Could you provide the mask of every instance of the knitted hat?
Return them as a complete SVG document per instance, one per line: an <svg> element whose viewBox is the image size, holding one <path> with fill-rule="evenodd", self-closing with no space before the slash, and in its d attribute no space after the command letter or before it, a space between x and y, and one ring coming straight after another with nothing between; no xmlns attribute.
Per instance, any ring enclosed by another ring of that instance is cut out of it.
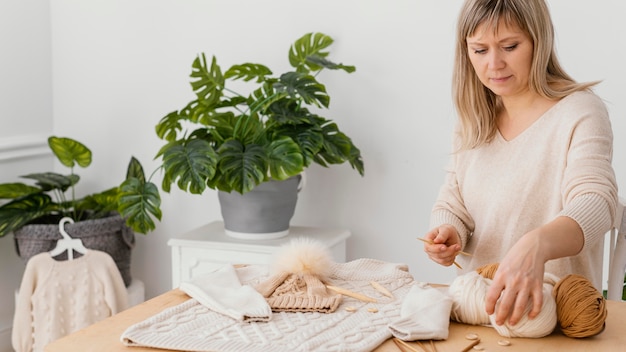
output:
<svg viewBox="0 0 626 352"><path fill-rule="evenodd" d="M327 276L333 263L327 248L313 240L303 238L293 240L279 251L275 257L273 274L270 278L256 286L257 291L263 295L273 311L302 312L316 312L331 313L335 311L341 302L342 296L326 288Z"/></svg>

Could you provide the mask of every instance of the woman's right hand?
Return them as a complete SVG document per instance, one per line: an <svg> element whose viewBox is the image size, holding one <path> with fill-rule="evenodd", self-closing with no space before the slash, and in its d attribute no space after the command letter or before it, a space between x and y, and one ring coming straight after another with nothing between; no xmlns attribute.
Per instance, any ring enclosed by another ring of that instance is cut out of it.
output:
<svg viewBox="0 0 626 352"><path fill-rule="evenodd" d="M425 236L426 241L431 241L432 244L426 243L424 245L424 250L432 261L448 267L453 264L458 253L461 249L461 242L457 231L452 225L441 225L441 226L431 229Z"/></svg>

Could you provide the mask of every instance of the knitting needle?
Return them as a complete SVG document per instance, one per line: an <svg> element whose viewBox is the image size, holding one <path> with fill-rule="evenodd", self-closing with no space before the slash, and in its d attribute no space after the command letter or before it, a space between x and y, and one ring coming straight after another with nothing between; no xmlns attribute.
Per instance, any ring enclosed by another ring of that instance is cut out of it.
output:
<svg viewBox="0 0 626 352"><path fill-rule="evenodd" d="M413 352L419 352L419 351L398 338L394 338L393 340L400 349L404 351L404 350L401 346L400 348L400 344L407 348L408 349Z"/></svg>
<svg viewBox="0 0 626 352"><path fill-rule="evenodd" d="M433 340L431 338L430 343L430 344L432 348L433 352L438 352Z"/></svg>
<svg viewBox="0 0 626 352"><path fill-rule="evenodd" d="M384 295L388 297L393 299L394 297L392 293L376 281L370 281L370 283L373 287Z"/></svg>
<svg viewBox="0 0 626 352"><path fill-rule="evenodd" d="M480 339L476 339L478 340L475 340L469 345L462 350L462 352L467 352L471 350L472 348L480 343Z"/></svg>
<svg viewBox="0 0 626 352"><path fill-rule="evenodd" d="M431 240L429 240L421 238L417 238L417 239L432 245L433 244L435 243ZM455 261L453 261L453 263L458 269L462 269L462 267Z"/></svg>
<svg viewBox="0 0 626 352"><path fill-rule="evenodd" d="M422 238L417 238L417 239L432 245L435 244L432 240L430 240ZM460 251L457 253L463 255L468 256L472 256L472 254L463 251Z"/></svg>
<svg viewBox="0 0 626 352"><path fill-rule="evenodd" d="M326 288L336 292L362 301L374 303L377 303L377 300L371 297L361 294L342 288L334 286L328 285L326 285Z"/></svg>

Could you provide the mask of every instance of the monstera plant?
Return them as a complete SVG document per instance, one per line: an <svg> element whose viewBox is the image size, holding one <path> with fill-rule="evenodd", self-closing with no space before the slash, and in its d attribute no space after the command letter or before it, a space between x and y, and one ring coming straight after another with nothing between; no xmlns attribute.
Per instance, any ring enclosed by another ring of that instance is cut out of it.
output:
<svg viewBox="0 0 626 352"><path fill-rule="evenodd" d="M162 187L167 193L175 182L180 189L199 195L208 188L226 192L247 193L260 184L270 180L284 180L299 174L312 163L326 166L347 162L360 174L365 173L360 151L348 136L341 131L335 122L320 115L320 111L329 107L330 97L324 84L318 81L317 75L323 70L341 70L352 74L356 67L332 62L328 58L328 48L333 42L333 38L321 33L308 33L295 41L288 51L290 71L275 76L267 66L257 63L246 63L234 65L223 71L215 56L208 60L202 53L192 62L191 84L195 97L181 109L168 114L156 125L156 134L166 142L156 156L162 160L163 174ZM242 89L247 89L246 93L239 93L232 86Z"/></svg>
<svg viewBox="0 0 626 352"><path fill-rule="evenodd" d="M32 180L31 184L20 182L0 184L0 200L4 199L5 203L0 206L0 237L30 224L57 224L62 217L69 217L76 221L96 219L118 212L133 231L145 234L155 228L154 218L161 220L160 198L157 186L145 180L143 169L138 160L133 157L129 162L126 178L117 186L79 198L75 197L75 187L81 177L75 173L75 167L87 168L92 163L92 152L83 144L73 139L52 136L47 141L53 153L62 164L70 169L70 174L61 174L53 172L34 173L22 176L22 178Z"/></svg>

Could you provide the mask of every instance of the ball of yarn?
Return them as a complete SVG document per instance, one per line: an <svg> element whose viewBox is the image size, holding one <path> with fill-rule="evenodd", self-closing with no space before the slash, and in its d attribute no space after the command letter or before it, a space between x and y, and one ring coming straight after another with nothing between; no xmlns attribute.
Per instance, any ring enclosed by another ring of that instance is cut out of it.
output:
<svg viewBox="0 0 626 352"><path fill-rule="evenodd" d="M532 306L532 301L529 301L521 319L514 325L510 325L507 320L502 326L495 323L495 313L489 316L492 325L501 336L511 337L539 338L549 335L555 328L557 324L557 304L552 296L553 284L544 280L543 289L543 298L541 310L539 314L531 320L528 316ZM499 305L500 301L496 302L496 310Z"/></svg>
<svg viewBox="0 0 626 352"><path fill-rule="evenodd" d="M450 286L449 291L453 299L451 318L456 321L468 324L476 325L491 324L501 336L510 337L519 337L536 338L548 335L553 331L557 324L556 303L552 295L552 289L558 278L550 273L544 276L542 309L538 316L532 319L527 318L533 302L529 302L522 318L518 323L512 326L507 323L498 326L495 322L495 313L490 316L485 312L485 299L487 291L498 268L500 263L494 263L480 267L473 272L469 272L456 278ZM496 302L496 308L500 303Z"/></svg>
<svg viewBox="0 0 626 352"><path fill-rule="evenodd" d="M481 325L489 323L489 315L486 313L485 302L486 293L491 281L483 277L474 271L472 271L456 277L450 285L448 290L453 302L451 312L451 318L458 322L474 325Z"/></svg>
<svg viewBox="0 0 626 352"><path fill-rule="evenodd" d="M579 338L590 337L598 334L604 330L607 313L606 304L604 297L587 279L579 275L568 275L557 283L554 287L553 292L557 306L557 315L559 324L563 334L569 337Z"/></svg>
<svg viewBox="0 0 626 352"><path fill-rule="evenodd" d="M490 264L484 265L476 269L476 272L482 276L489 279L493 279L497 270L499 266L499 263L494 263Z"/></svg>

